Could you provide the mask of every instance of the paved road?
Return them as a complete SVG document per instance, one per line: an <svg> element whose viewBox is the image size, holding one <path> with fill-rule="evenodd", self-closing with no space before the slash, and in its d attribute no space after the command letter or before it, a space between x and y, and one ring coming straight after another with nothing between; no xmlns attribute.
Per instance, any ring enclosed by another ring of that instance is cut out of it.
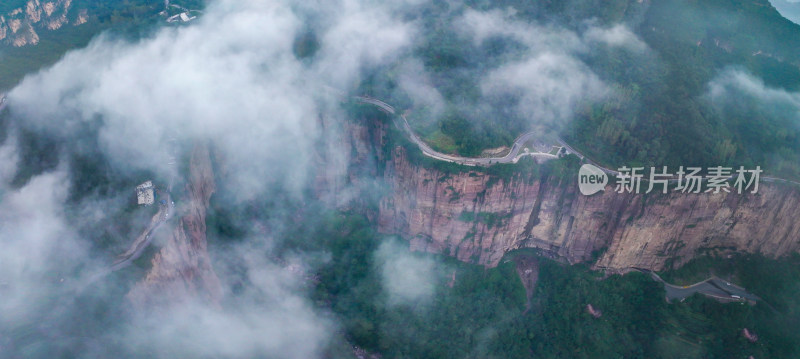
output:
<svg viewBox="0 0 800 359"><path fill-rule="evenodd" d="M621 177L621 172L604 167L589 159L579 152L575 150L565 142L559 138L558 143L566 149L567 154L574 154L582 160L599 168L605 173L617 177ZM800 182L780 178L769 176L760 176L760 181L774 183L792 184L793 185L800 186ZM675 183L679 180L676 178L672 178L667 181L670 183ZM645 174L641 181L648 181L649 174ZM727 179L730 180L735 179L737 175L733 174ZM709 176L702 176L703 180L709 178Z"/></svg>
<svg viewBox="0 0 800 359"><path fill-rule="evenodd" d="M129 266L134 260L138 259L147 247L152 241L154 232L165 222L171 217L174 211L174 204L167 193L165 204L159 204L159 210L152 218L150 223L146 229L139 235L126 252L118 256L116 260L108 267L103 269L92 275L86 280L75 286L76 292L80 293L86 288L105 277L111 273Z"/></svg>
<svg viewBox="0 0 800 359"><path fill-rule="evenodd" d="M431 148L415 134L409 125L405 115L401 114L397 116L396 110L390 105L380 100L364 96L357 96L356 100L377 106L384 111L401 119L400 127L406 132L409 137L422 151L427 156L445 161L458 163L471 166L480 165L490 165L496 163L516 163L521 156L528 155L539 157L549 160L559 157L555 155L542 153L519 153L524 143L534 137L537 133L531 132L525 133L515 140L510 151L506 156L497 158L469 158L449 155L438 152ZM718 278L714 277L689 286L677 286L667 283L654 272L637 268L633 268L640 271L649 273L656 280L664 284L668 300L676 299L681 300L696 293L720 299L734 301L756 301L761 299L755 295L748 293L745 289ZM623 175L618 171L604 167L591 160L559 138L558 142L564 149L567 154L573 154L579 157L583 162L593 164L607 174L618 177ZM766 182L777 182L793 184L800 186L799 182L766 176L759 177ZM671 183L677 182L678 178L672 178L667 181ZM728 178L733 179L734 175Z"/></svg>
<svg viewBox="0 0 800 359"><path fill-rule="evenodd" d="M778 183L791 184L795 185L800 186L800 182L784 179L775 177L767 176L763 176L762 175L761 180L765 182Z"/></svg>
<svg viewBox="0 0 800 359"><path fill-rule="evenodd" d="M169 145L168 148L168 165L172 167L173 172L170 176L166 190L163 199L159 201L159 210L152 218L150 224L133 243L126 252L117 257L109 269L109 272L116 271L129 265L135 260L139 258L143 252L151 242L153 234L158 228L172 216L175 210L174 203L171 198L171 191L174 180L175 173L174 173L177 160L177 154L179 150L179 145L176 137L170 137L167 141Z"/></svg>
<svg viewBox="0 0 800 359"><path fill-rule="evenodd" d="M358 101L374 105L378 107L389 114L394 115L401 120L399 125L406 133L411 141L415 143L425 155L443 161L456 163L469 166L486 166L498 163L515 163L521 158L527 156L548 160L558 158L558 156L549 153L533 152L526 152L520 153L523 149L524 143L533 138L537 134L534 132L528 132L518 137L514 142L509 153L502 157L475 158L455 156L442 153L434 150L417 136L411 128L404 114L397 114L395 109L390 105L380 100L364 96L358 96L354 98Z"/></svg>
<svg viewBox="0 0 800 359"><path fill-rule="evenodd" d="M523 144L538 134L534 132L527 132L518 137L513 143L511 150L505 157L473 158L449 155L436 151L417 136L411 128L404 114L398 114L394 107L381 100L366 96L354 96L357 101L374 105L401 120L398 126L404 130L411 141L415 143L425 155L440 160L470 166L486 166L498 163L515 163L524 156L529 156L545 160L558 159L557 155L539 152L520 152L523 148ZM611 176L620 177L624 175L620 172L603 166L593 161L569 145L562 139L558 137L557 143L564 148L566 154L573 154L580 158L582 162L591 164L599 168L605 173ZM760 176L761 180L765 182L791 184L800 186L800 182L767 176ZM668 183L676 183L679 179L674 175L667 179ZM644 173L641 181L648 182L649 173ZM732 174L727 180L734 180L736 175ZM711 176L701 176L706 181Z"/></svg>
<svg viewBox="0 0 800 359"><path fill-rule="evenodd" d="M643 269L636 269L642 272L649 273L653 279L662 283L666 291L666 295L669 300L677 299L682 300L696 293L699 293L714 298L732 301L744 301L746 300L755 302L761 299L757 296L747 292L745 289L729 282L713 276L703 281L687 286L678 286L667 283L659 276L655 273L651 271Z"/></svg>
<svg viewBox="0 0 800 359"><path fill-rule="evenodd" d="M159 210L152 218L150 224L134 242L127 251L119 256L110 267L110 271L115 271L125 267L141 256L142 253L152 240L153 234L160 226L170 218L174 211L174 205L168 192L163 204L159 204Z"/></svg>
<svg viewBox="0 0 800 359"><path fill-rule="evenodd" d="M422 150L423 154L436 159L471 166L479 165L485 166L497 163L517 163L519 159L525 156L529 156L546 160L555 159L559 157L548 153L534 152L527 152L519 153L526 142L535 136L536 132L526 132L515 140L509 153L505 157L489 158L472 158L448 155L434 150L416 135L411 128L404 114L400 114L398 117L402 120L401 126L412 141ZM558 143L563 147L567 154L573 154L577 156L583 161L599 168L608 175L619 177L621 173L615 170L604 167L589 159L584 155L559 138ZM377 106L391 115L397 115L396 110L390 105L380 100L365 96L356 96L355 100ZM761 180L765 182L790 184L800 186L800 182L769 176L761 176ZM7 103L5 94L0 94L0 112L5 109ZM675 183L678 179L670 179L669 183ZM174 165L175 160L173 155L170 165ZM171 190L171 180L167 191ZM641 179L647 182L647 177ZM735 178L732 175L729 179Z"/></svg>

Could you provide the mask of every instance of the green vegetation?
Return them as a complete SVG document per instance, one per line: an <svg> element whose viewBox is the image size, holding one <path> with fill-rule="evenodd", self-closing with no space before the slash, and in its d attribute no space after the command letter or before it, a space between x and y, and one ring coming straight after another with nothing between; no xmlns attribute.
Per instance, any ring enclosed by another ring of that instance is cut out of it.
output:
<svg viewBox="0 0 800 359"><path fill-rule="evenodd" d="M760 296L770 305L781 311L797 306L800 302L800 285L797 281L800 276L800 255L796 254L778 261L768 259L760 255L732 254L730 258L718 256L704 256L693 260L684 265L679 269L663 273L662 278L672 283L681 284L688 284L705 279L712 275L728 279L733 283L737 284ZM800 320L798 316L795 320Z"/></svg>
<svg viewBox="0 0 800 359"><path fill-rule="evenodd" d="M15 187L20 187L25 184L34 176L53 169L57 166L59 158L59 148L55 139L26 130L19 130L18 145L20 156L14 177L10 184Z"/></svg>
<svg viewBox="0 0 800 359"><path fill-rule="evenodd" d="M0 14L5 14L17 8L24 7L24 6L27 2L27 0L7 0L0 3Z"/></svg>
<svg viewBox="0 0 800 359"><path fill-rule="evenodd" d="M86 46L92 38L103 31L111 31L113 35L135 40L147 35L152 28L162 23L164 19L157 15L163 8L163 0L128 0L120 1L78 0L73 2L68 13L68 19L75 19L78 9L86 9L89 17L87 23L78 26L66 25L57 30L36 29L40 42L34 46L14 47L0 44L0 89L10 89L20 81L25 75L51 65L58 61L67 51ZM4 14L13 9L23 6L26 1L20 0L0 3L0 14ZM203 6L203 1L180 1L182 5L195 9Z"/></svg>
<svg viewBox="0 0 800 359"><path fill-rule="evenodd" d="M530 130L528 120L517 115L511 110L516 103L508 99L493 99L488 106L476 106L484 101L480 88L480 78L476 75L483 70L498 66L504 61L520 56L521 45L502 39L493 40L484 45L476 45L471 40L461 37L452 27L451 21L460 14L432 4L428 13L423 19L428 36L423 44L415 50L415 55L421 58L427 70L433 74L435 85L446 101L444 112L437 120L417 119L415 113L408 119L421 134L423 138L432 140L431 145L438 150L470 157L478 157L484 149L510 145L522 133ZM450 139L453 143L443 143L435 140L442 137Z"/></svg>
<svg viewBox="0 0 800 359"><path fill-rule="evenodd" d="M699 2L673 1L654 2L637 31L652 49L656 58L648 65L637 65L626 79L618 73L624 69L605 66L618 59L630 64L642 61L611 54L594 56L591 63L599 65L606 78L618 79L624 96L618 103L584 109L566 134L567 138L592 157L608 163L629 163L708 166L721 164L751 166L760 165L772 173L796 178L799 174L797 144L800 137L800 130L791 122L797 112L769 100L733 87L720 100L707 97L708 83L718 77L723 69L735 66L763 80L768 87L790 91L797 91L800 71L793 63L800 61L800 55L797 51L800 27L784 19L765 1L722 0Z"/></svg>
<svg viewBox="0 0 800 359"><path fill-rule="evenodd" d="M486 358L623 358L666 358L753 357L788 358L800 354L800 334L797 330L800 287L796 279L800 273L800 256L778 261L755 257L744 257L727 265L731 271L751 272L748 277L739 277L748 289L764 297L769 304L746 305L738 303L723 304L698 295L676 303L666 303L663 287L641 272L605 278L583 265L571 266L540 258L538 283L527 309L524 289L514 269L513 252L496 268L489 269L456 261L452 258L419 254L436 260L437 287L433 299L405 305L387 305L373 254L381 241L368 220L357 214L329 213L321 226L307 235L320 240L332 257L318 272L320 281L313 292L318 304L334 311L343 324L346 338L353 344L381 354L386 358L442 358L463 357ZM673 279L704 268L720 265L721 260L699 260L664 276ZM758 342L750 343L741 335L744 327L760 336ZM587 303L603 313L595 319L586 309ZM307 248L311 242L300 237L297 244ZM455 271L456 279L451 289L447 284ZM464 219L478 219L467 213ZM766 282L756 286L755 281Z"/></svg>
<svg viewBox="0 0 800 359"><path fill-rule="evenodd" d="M489 176L486 187L490 187L499 182L506 182L515 179L526 181L530 183L539 179L550 178L564 184L570 183L569 180L577 175L581 162L577 156L568 155L558 159L548 161L539 166L532 157L523 157L516 163L503 164L499 163L487 167L477 166L467 166L435 159L424 155L417 145L410 141L405 133L396 127L391 116L377 109L371 105L349 102L344 107L350 120L363 125L374 126L376 121L382 122L386 127L386 142L382 148L382 156L387 159L391 159L391 151L399 146L404 149L407 160L413 165L440 172L444 175L440 180L450 175L468 173L471 177L482 173Z"/></svg>
<svg viewBox="0 0 800 359"><path fill-rule="evenodd" d="M491 182L499 180L505 181L519 175L529 180L537 178L540 166L530 157L523 158L516 164L495 164L487 167L473 166L467 166L435 159L424 155L417 145L410 141L405 133L396 127L391 116L379 110L373 105L351 102L344 104L344 109L349 114L348 119L362 125L373 126L375 121L383 122L386 126L386 142L382 148L384 158L391 158L391 153L398 145L405 150L406 157L411 164L438 171L446 175L467 173L485 173L492 176ZM549 161L557 164L546 164L545 166L561 167L563 161L571 163L578 158L570 158L556 161Z"/></svg>
<svg viewBox="0 0 800 359"><path fill-rule="evenodd" d="M476 214L475 212L463 211L458 218L459 221L468 222L476 222L486 224L489 229L490 229L496 226L500 226L504 225L507 220L511 217L511 213L502 214L491 212L479 212Z"/></svg>
<svg viewBox="0 0 800 359"><path fill-rule="evenodd" d="M662 166L760 166L773 176L800 179L800 128L796 124L797 104L779 93L786 90L790 96L800 90L800 27L780 16L767 0L657 1L646 6L634 1L612 1L586 0L539 2L469 0L467 6L479 10L515 8L517 12L509 20L553 25L579 34L586 29L586 19L595 19L601 28L623 23L648 45L646 51L596 44L578 58L610 88L613 95L599 103L577 103L574 118L563 128L556 124L537 124L544 135L558 134L591 158L610 167L625 165ZM479 45L456 31L452 24L466 9L456 4L434 2L424 6L419 15L426 37L414 51L432 77L432 83L445 99L443 114L434 119L424 112L417 117L416 109L408 119L422 137L437 149L466 156L477 156L485 149L511 144L515 137L532 129L531 120L513 110L518 102L509 98L485 98L481 92L482 75L504 64L527 57L526 47L510 37L488 38ZM381 68L385 76L373 76L362 85L363 90L406 108L409 99L399 92L391 69ZM755 81L763 81L766 90L756 90L729 78L732 73L747 74ZM709 87L713 82L725 92L711 97Z"/></svg>
<svg viewBox="0 0 800 359"><path fill-rule="evenodd" d="M435 150L444 153L452 154L458 152L458 147L452 137L446 135L442 132L440 130L436 130L426 136L423 140Z"/></svg>
<svg viewBox="0 0 800 359"><path fill-rule="evenodd" d="M331 221L314 234L315 238L323 239L332 256L330 263L319 270L320 282L315 291L315 296L321 305L330 306L342 321L348 337L354 344L382 353L386 357L456 357L481 356L473 350L491 337L492 326L522 311L525 302L524 291L517 281L506 280L515 276L512 263L487 271L478 266L461 264L449 258L436 267L436 276L441 279L435 291L435 297L423 303L393 306L386 303L382 290L380 272L376 270L373 254L380 242L371 225L362 217L357 215L333 216ZM446 286L444 279L452 274L454 269L458 279L452 289Z"/></svg>
<svg viewBox="0 0 800 359"><path fill-rule="evenodd" d="M307 30L296 37L294 44L293 49L295 56L301 59L311 58L318 50L320 45L317 37L315 33L311 30Z"/></svg>

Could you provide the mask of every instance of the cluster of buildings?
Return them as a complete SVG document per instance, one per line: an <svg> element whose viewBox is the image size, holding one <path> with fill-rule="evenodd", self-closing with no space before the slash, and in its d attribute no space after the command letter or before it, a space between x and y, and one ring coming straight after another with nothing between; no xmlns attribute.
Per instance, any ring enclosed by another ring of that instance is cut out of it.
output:
<svg viewBox="0 0 800 359"><path fill-rule="evenodd" d="M170 8L174 8L179 10L183 12L167 17L166 21L169 23L180 22L188 22L195 19L198 16L192 16L191 13L194 12L201 12L197 10L190 10L186 8L179 5L169 3L169 0L165 0L165 9L159 14L163 16L167 16L170 11Z"/></svg>
<svg viewBox="0 0 800 359"><path fill-rule="evenodd" d="M152 182L149 180L141 184L136 187L137 204L142 205L152 205L155 201L155 188Z"/></svg>
<svg viewBox="0 0 800 359"><path fill-rule="evenodd" d="M179 21L182 22L188 22L195 19L197 17L195 16L191 16L190 17L189 12L184 12L168 17L166 21L170 23Z"/></svg>

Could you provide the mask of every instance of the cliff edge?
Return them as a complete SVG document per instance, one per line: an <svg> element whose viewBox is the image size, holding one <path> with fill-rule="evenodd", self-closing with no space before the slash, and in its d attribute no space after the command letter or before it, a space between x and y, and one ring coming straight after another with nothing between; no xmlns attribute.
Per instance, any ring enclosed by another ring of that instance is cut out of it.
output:
<svg viewBox="0 0 800 359"><path fill-rule="evenodd" d="M409 162L405 149L399 146L391 150L383 176L391 189L379 206L379 230L384 233L398 234L410 241L411 249L445 254L466 261L495 267L507 252L523 248L535 248L545 255L565 259L571 263L592 262L595 268L624 271L631 267L660 270L679 266L701 253L729 254L735 252L759 253L774 258L800 250L800 190L789 185L762 182L757 194L718 193L686 194L680 192L641 194L616 193L610 183L603 192L590 196L580 195L576 181L532 173L518 173L504 180L478 171L447 173L414 165Z"/></svg>
<svg viewBox="0 0 800 359"><path fill-rule="evenodd" d="M147 307L152 303L199 298L211 304L218 304L222 295L221 283L214 270L207 249L206 226L206 216L210 198L215 190L215 183L209 150L205 145L196 145L191 155L189 176L185 189L185 204L180 207L181 214L166 243L151 260L152 267L144 278L128 293L128 297L136 306Z"/></svg>

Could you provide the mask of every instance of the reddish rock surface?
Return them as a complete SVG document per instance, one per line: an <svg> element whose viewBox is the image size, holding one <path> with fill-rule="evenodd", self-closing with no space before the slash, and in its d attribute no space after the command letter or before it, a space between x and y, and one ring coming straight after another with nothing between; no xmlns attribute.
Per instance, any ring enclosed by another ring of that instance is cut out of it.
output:
<svg viewBox="0 0 800 359"><path fill-rule="evenodd" d="M749 341L751 342L755 342L758 340L758 336L750 331L746 328L745 327L742 331L743 336Z"/></svg>
<svg viewBox="0 0 800 359"><path fill-rule="evenodd" d="M521 248L538 248L545 254L575 262L594 261L595 267L623 271L631 267L660 270L673 265L679 266L703 251L722 253L740 252L761 253L770 257L777 257L800 250L800 191L790 186L761 182L758 194L719 193L687 194L676 192L665 194L619 194L613 191L613 182L604 191L592 196L583 196L577 191L577 182L517 175L506 181L475 171L451 174L412 165L408 160L404 148L396 147L388 158L384 178L391 189L379 205L379 225L381 232L398 234L410 241L412 249L451 255L461 260L495 267L506 252ZM493 215L494 222L467 219L480 213Z"/></svg>
<svg viewBox="0 0 800 359"><path fill-rule="evenodd" d="M595 318L599 318L602 316L602 312L599 310L595 309L592 305L593 304L587 304L586 308L589 314L590 314Z"/></svg>
<svg viewBox="0 0 800 359"><path fill-rule="evenodd" d="M44 30L56 30L70 23L76 26L87 22L87 14L86 9L77 10L78 15L68 18L69 13L76 13L72 9L72 0L55 0L49 1L29 0L21 6L0 15L0 43L19 47L29 45L35 45L39 43L39 33Z"/></svg>
<svg viewBox="0 0 800 359"><path fill-rule="evenodd" d="M181 301L187 299L195 300L200 299L212 304L218 304L222 294L221 284L212 267L207 249L206 230L206 213L210 198L215 190L215 182L208 147L199 145L194 148L190 163L190 173L185 190L185 207L180 208L180 218L170 219L176 223L168 240L151 261L152 267L144 278L127 295L134 304L145 307L153 303Z"/></svg>

